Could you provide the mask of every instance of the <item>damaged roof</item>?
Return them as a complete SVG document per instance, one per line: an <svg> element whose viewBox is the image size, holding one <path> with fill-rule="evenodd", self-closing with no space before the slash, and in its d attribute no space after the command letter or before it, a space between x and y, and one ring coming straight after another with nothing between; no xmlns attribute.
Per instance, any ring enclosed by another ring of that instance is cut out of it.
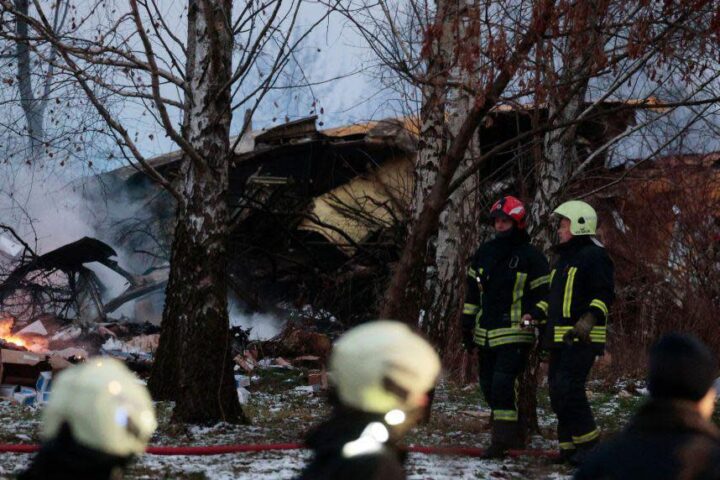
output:
<svg viewBox="0 0 720 480"><path fill-rule="evenodd" d="M230 137L230 143L234 148L233 164L253 159L271 152L277 152L289 148L296 148L306 145L321 143L326 145L340 147L352 145L387 148L394 148L407 152L414 152L416 147L416 138L418 131L415 121L410 118L404 119L387 119L322 130L316 129L317 116L311 116L266 129L249 131L240 136ZM183 150L177 150L149 159L147 163L161 172L174 168L183 157ZM127 180L136 175L145 175L139 166L131 165L108 173L121 180Z"/></svg>

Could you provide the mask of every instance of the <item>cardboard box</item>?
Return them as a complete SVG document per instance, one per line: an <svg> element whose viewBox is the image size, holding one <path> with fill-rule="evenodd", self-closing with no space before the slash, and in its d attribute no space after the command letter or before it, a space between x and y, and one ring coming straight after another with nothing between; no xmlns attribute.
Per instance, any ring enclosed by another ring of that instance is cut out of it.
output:
<svg viewBox="0 0 720 480"><path fill-rule="evenodd" d="M4 349L0 349L0 383L20 385L30 387L34 387L41 371L50 370L51 368L47 362L44 362L45 357L31 352L27 352Z"/></svg>
<svg viewBox="0 0 720 480"><path fill-rule="evenodd" d="M318 372L308 372L308 384L313 387L314 391L327 390L328 387L327 372L323 371Z"/></svg>
<svg viewBox="0 0 720 480"><path fill-rule="evenodd" d="M247 404L249 400L251 395L249 391L243 387L239 387L238 389L237 387L237 391L239 402L242 406L243 405Z"/></svg>
<svg viewBox="0 0 720 480"><path fill-rule="evenodd" d="M47 392L51 391L52 379L52 372L41 372L38 377L36 383L35 388L38 393Z"/></svg>
<svg viewBox="0 0 720 480"><path fill-rule="evenodd" d="M20 387L19 391L15 393L13 397L15 401L23 405L29 406L35 404L37 400L37 392L32 388L24 387Z"/></svg>
<svg viewBox="0 0 720 480"><path fill-rule="evenodd" d="M15 392L19 390L19 386L15 385L11 385L3 384L1 385L0 386L0 398L13 398Z"/></svg>
<svg viewBox="0 0 720 480"><path fill-rule="evenodd" d="M20 385L28 387L37 387L37 383L40 377L43 372L48 372L47 380L48 384L53 375L49 372L57 372L72 365L68 361L56 355L49 356L44 354L4 349L0 349L0 384L5 384Z"/></svg>
<svg viewBox="0 0 720 480"><path fill-rule="evenodd" d="M248 376L235 374L234 379L235 377L235 382L236 388L242 387L246 387L250 385L250 379Z"/></svg>
<svg viewBox="0 0 720 480"><path fill-rule="evenodd" d="M52 393L48 391L46 392L37 392L36 401L39 404L46 404L49 400L51 394Z"/></svg>

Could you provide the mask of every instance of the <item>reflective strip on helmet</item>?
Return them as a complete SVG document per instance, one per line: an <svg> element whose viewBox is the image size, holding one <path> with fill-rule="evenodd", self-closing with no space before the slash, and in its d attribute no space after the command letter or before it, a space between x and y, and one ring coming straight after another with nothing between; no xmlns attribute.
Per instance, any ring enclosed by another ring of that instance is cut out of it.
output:
<svg viewBox="0 0 720 480"><path fill-rule="evenodd" d="M463 310L463 314L475 315L478 311L479 310L479 306L475 304L469 303L465 303L464 306Z"/></svg>
<svg viewBox="0 0 720 480"><path fill-rule="evenodd" d="M547 316L549 304L545 301L541 301L536 304L537 308L541 310Z"/></svg>
<svg viewBox="0 0 720 480"><path fill-rule="evenodd" d="M525 283L527 278L527 274L518 272L516 276L515 284L513 290L513 302L511 308L511 324L514 326L519 324L522 312L522 298L523 296Z"/></svg>
<svg viewBox="0 0 720 480"><path fill-rule="evenodd" d="M606 317L607 317L609 312L606 303L599 299L594 299L590 302L590 306L593 307L597 308L603 312L605 316Z"/></svg>
<svg viewBox="0 0 720 480"><path fill-rule="evenodd" d="M563 316L567 318L571 317L571 309L573 289L575 275L577 271L577 267L569 267L568 273L564 291L563 310Z"/></svg>
<svg viewBox="0 0 720 480"><path fill-rule="evenodd" d="M591 442L599 438L600 434L599 429L594 429L594 430L586 434L579 436L572 436L573 443L576 445Z"/></svg>
<svg viewBox="0 0 720 480"><path fill-rule="evenodd" d="M537 278L530 282L530 288L533 289L537 288L543 285L550 283L550 276L549 274Z"/></svg>
<svg viewBox="0 0 720 480"><path fill-rule="evenodd" d="M494 420L509 421L518 421L518 412L514 410L493 410L492 415Z"/></svg>
<svg viewBox="0 0 720 480"><path fill-rule="evenodd" d="M467 271L467 275L472 278L474 279L477 277L477 273L476 270L471 267L468 267Z"/></svg>

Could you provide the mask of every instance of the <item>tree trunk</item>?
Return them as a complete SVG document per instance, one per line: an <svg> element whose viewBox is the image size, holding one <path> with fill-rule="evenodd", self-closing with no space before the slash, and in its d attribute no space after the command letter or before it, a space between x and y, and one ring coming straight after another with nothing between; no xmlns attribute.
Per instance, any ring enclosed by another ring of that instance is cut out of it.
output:
<svg viewBox="0 0 720 480"><path fill-rule="evenodd" d="M446 125L446 113L447 85L453 49L456 40L453 35L451 11L454 2L446 0L437 0L436 5L435 25L439 27L440 34L429 42L430 53L428 54L426 78L427 82L423 87L423 101L421 111L421 132L415 170L414 194L412 207L413 220L417 220L423 205L436 181L439 162L442 156L446 153L449 137ZM423 301L427 292L434 292L438 285L436 270L431 266L424 272L418 270L417 275L425 274L424 280L420 278L415 285L419 290L410 294L426 313L422 326L431 337L437 339L436 314L431 301ZM424 252L432 258L432 252ZM422 262L426 264L426 257L423 256ZM413 319L409 318L405 320L411 323Z"/></svg>
<svg viewBox="0 0 720 480"><path fill-rule="evenodd" d="M382 305L380 316L384 318L393 318L403 321L413 326L417 325L420 309L417 294L422 289L424 278L428 243L437 232L440 215L444 209L450 193L449 186L465 156L468 146L473 139L480 122L495 105L536 41L539 32L543 32L548 22L552 0L546 0L535 9L530 28L517 43L511 56L499 66L499 71L492 82L486 85L482 94L477 97L466 117L458 122L460 126L448 149L439 159L436 178L419 211L411 225L411 229L400 259L396 265Z"/></svg>
<svg viewBox="0 0 720 480"><path fill-rule="evenodd" d="M174 400L176 405L174 413L176 420L191 423L246 420L239 403L234 385L231 355L227 303L228 272L226 267L228 235L228 214L226 200L228 185L230 110L230 90L223 87L231 76L231 56L233 39L228 20L232 7L232 0L190 1L188 12L188 35L186 76L190 92L186 96L183 135L201 156L203 163L186 156L181 167L182 199L177 208L177 218L172 247L171 269L167 287L160 342L149 385L156 399Z"/></svg>
<svg viewBox="0 0 720 480"><path fill-rule="evenodd" d="M453 351L458 339L453 333L458 322L464 295L466 262L477 244L479 234L477 205L478 201L478 175L473 175L451 194L444 209L439 218L438 232L434 246L434 263L427 269L426 296L430 301L424 320L423 329L443 352ZM475 20L478 13L477 6L471 0L461 12L449 11L451 18L461 18L454 36L446 33L441 40L440 53L441 58L447 58L460 41L470 49L479 48L477 35L468 35L465 28ZM457 135L474 102L474 97L465 89L450 89L445 102L447 132L446 136L452 139ZM456 84L470 85L472 72L478 68L477 62L463 64L465 68L453 67L450 76ZM475 133L469 142L458 172L469 166L480 156L478 137ZM440 150L434 157L437 170L437 161L444 150ZM446 141L436 143L445 148Z"/></svg>
<svg viewBox="0 0 720 480"><path fill-rule="evenodd" d="M30 52L28 41L28 24L16 15L16 33L18 38L16 45L17 77L20 102L25 116L29 139L30 151L29 157L35 159L42 155L42 147L44 139L44 100L37 100L33 91ZM15 6L20 14L27 16L29 9L29 0L15 0Z"/></svg>
<svg viewBox="0 0 720 480"><path fill-rule="evenodd" d="M552 124L561 125L577 119L584 109L589 80L597 67L594 48L603 44L599 36L598 23L606 17L607 3L602 0L592 0L579 5L570 17L584 25L584 33L569 36L562 49L562 67L556 86L548 95L548 114ZM535 244L549 255L554 238L554 234L550 216L561 200L572 170L579 165L576 124L548 131L544 139L544 154L537 168L537 189L530 213L530 233ZM538 432L537 405L537 391L539 367L539 355L536 347L531 350L529 362L521 380L519 414L525 419L529 432ZM553 69L554 61L546 64Z"/></svg>

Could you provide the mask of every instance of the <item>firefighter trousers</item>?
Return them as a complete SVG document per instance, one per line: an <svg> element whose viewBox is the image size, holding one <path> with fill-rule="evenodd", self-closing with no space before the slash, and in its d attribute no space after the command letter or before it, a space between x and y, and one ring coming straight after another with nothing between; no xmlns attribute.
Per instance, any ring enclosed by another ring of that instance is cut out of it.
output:
<svg viewBox="0 0 720 480"><path fill-rule="evenodd" d="M527 344L516 343L504 345L492 348L481 348L479 355L479 372L480 386L486 401L492 409L492 418L495 424L499 422L511 422L518 424L518 393L520 377L527 364L529 349Z"/></svg>
<svg viewBox="0 0 720 480"><path fill-rule="evenodd" d="M571 346L564 346L551 352L549 361L548 380L551 405L558 419L557 433L561 451L574 450L580 448L590 447L596 443L599 437L599 433L586 394L585 385L590 371L594 362L596 354L591 345L575 343Z"/></svg>

